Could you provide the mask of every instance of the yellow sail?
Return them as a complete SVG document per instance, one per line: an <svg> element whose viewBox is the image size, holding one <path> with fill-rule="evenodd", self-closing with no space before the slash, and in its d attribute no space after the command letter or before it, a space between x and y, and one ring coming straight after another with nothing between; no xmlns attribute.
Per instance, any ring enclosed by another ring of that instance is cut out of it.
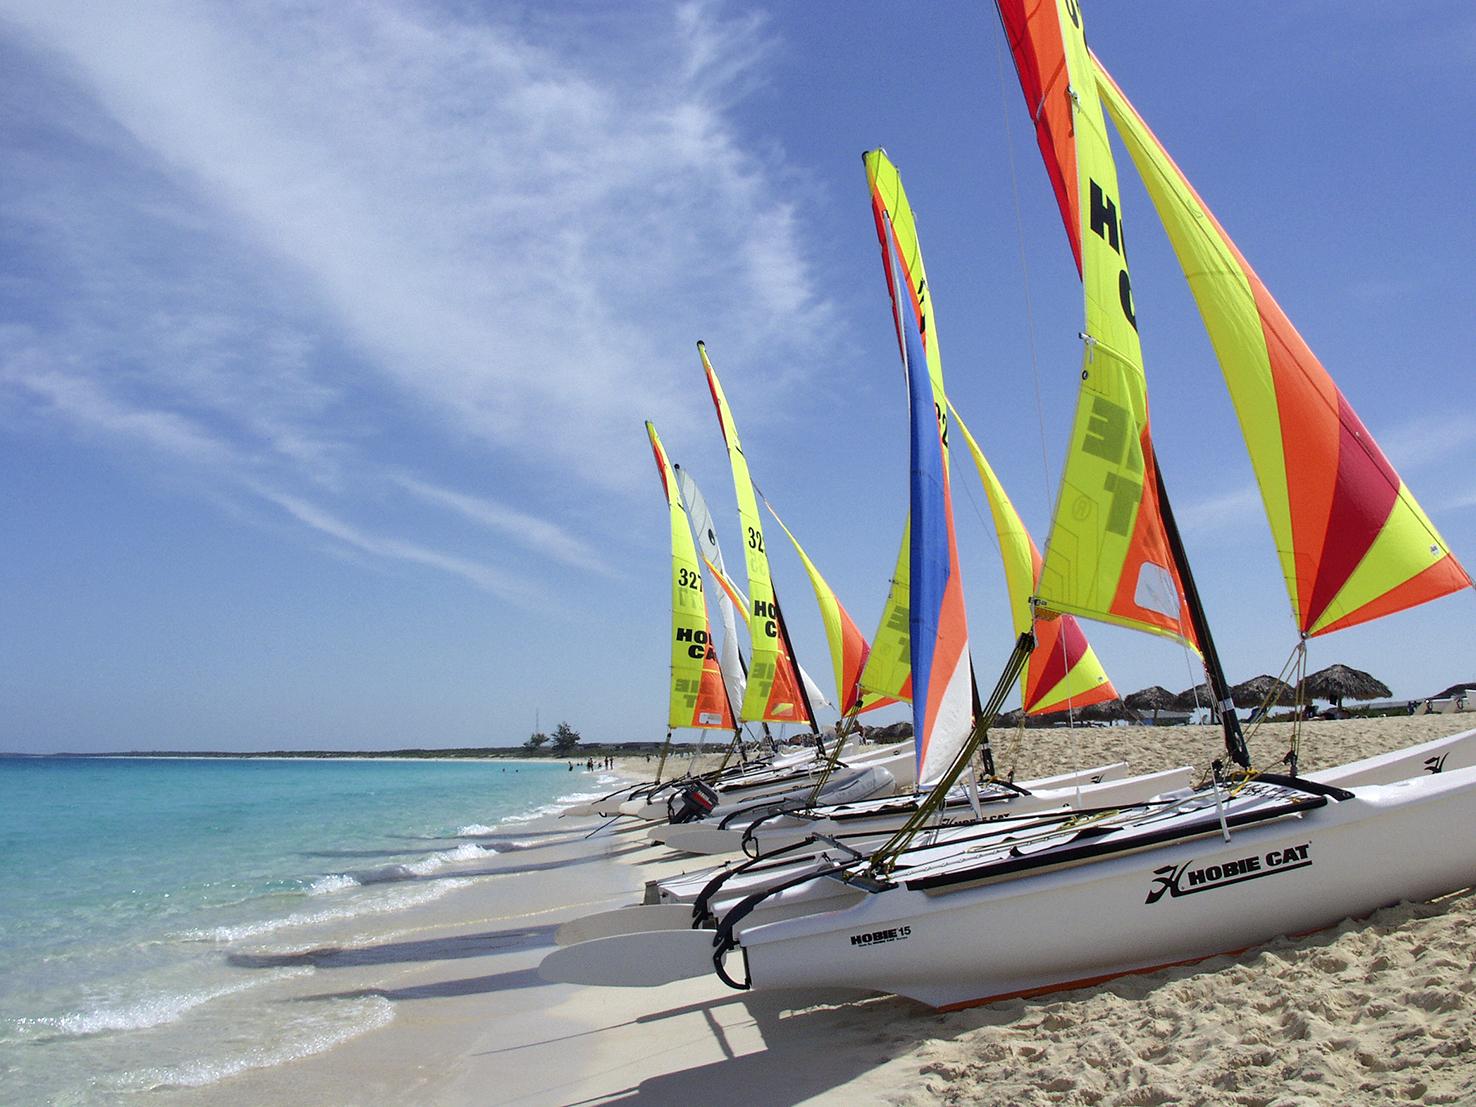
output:
<svg viewBox="0 0 1476 1107"><path fill-rule="evenodd" d="M909 304L917 318L934 395L943 395L942 370L930 286L927 278L914 216L897 168L881 148L863 153L863 161L871 190L873 214L879 240L885 243L889 221L892 241L909 288L898 290L889 267L886 276L889 293L895 305ZM945 411L940 410L938 414L945 444L947 440ZM899 349L904 341L899 327L898 335Z"/></svg>
<svg viewBox="0 0 1476 1107"><path fill-rule="evenodd" d="M1236 407L1278 553L1295 620L1302 634L1316 635L1392 613L1471 586L1471 580L1317 358L1149 128L1094 56L1095 85L1141 176L1185 272Z"/></svg>
<svg viewBox="0 0 1476 1107"><path fill-rule="evenodd" d="M999 0L999 8L1021 83L1081 273L1085 296L1085 343L1077 410L1037 595L1044 610L1081 615L1195 643L1181 585L1160 515L1144 370L1136 326L1115 168L1076 0Z"/></svg>
<svg viewBox="0 0 1476 1107"><path fill-rule="evenodd" d="M696 343L729 456L738 505L748 580L748 616L751 645L748 681L739 715L741 721L767 721L813 723L795 666L780 632L780 614L774 595L763 530L750 473L726 399L703 342Z"/></svg>
<svg viewBox="0 0 1476 1107"><path fill-rule="evenodd" d="M1099 660L1074 618L1068 615L1035 624L1030 603L1042 562L1038 551L1023 522L975 438L954 408L953 424L961 432L984 488L1001 553L1015 635L1034 630L1037 643L1026 661L1021 677L1022 706L1027 714L1040 714L1068 707L1079 708L1118 697Z"/></svg>
<svg viewBox="0 0 1476 1107"><path fill-rule="evenodd" d="M674 472L652 422L645 423L669 509L672 556L672 632L671 675L668 726L673 727L736 729L711 635L697 552Z"/></svg>
<svg viewBox="0 0 1476 1107"><path fill-rule="evenodd" d="M872 638L872 646L858 681L860 689L886 699L910 702L912 695L910 651L910 522L904 529L898 557L879 624Z"/></svg>
<svg viewBox="0 0 1476 1107"><path fill-rule="evenodd" d="M817 600L831 653L837 691L837 704L842 715L857 714L885 706L895 701L884 697L863 698L859 678L869 656L870 647L828 583L788 527L766 499L765 506L787 536L805 568Z"/></svg>

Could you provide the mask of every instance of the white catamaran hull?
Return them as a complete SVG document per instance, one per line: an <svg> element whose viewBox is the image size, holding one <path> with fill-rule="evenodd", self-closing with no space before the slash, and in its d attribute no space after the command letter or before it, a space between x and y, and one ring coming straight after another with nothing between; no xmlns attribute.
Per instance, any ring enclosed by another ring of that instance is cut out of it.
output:
<svg viewBox="0 0 1476 1107"><path fill-rule="evenodd" d="M1469 846L1476 834L1476 769L1361 788L1350 798L1307 813L1237 830L1228 844L1216 834L1143 851L969 887L923 891L899 887L867 896L848 909L738 927L742 958L753 987L850 987L897 994L945 1007L1068 987L1242 949L1279 935L1313 931L1402 900L1423 900L1476 882L1476 860Z"/></svg>
<svg viewBox="0 0 1476 1107"><path fill-rule="evenodd" d="M880 798L846 799L826 795L816 809L763 820L760 831L748 832L757 817L724 818L715 811L704 823L717 825L690 824L655 828L649 833L652 838L683 852L712 855L743 850L759 857L819 833L883 832L898 827L916 808L918 794L894 795ZM1123 778L1128 763L1118 762L1020 784L1020 789L1031 791L1092 785ZM949 805L954 813L972 820L975 816L965 789L959 786L950 794ZM831 815L843 818L844 826L819 825Z"/></svg>
<svg viewBox="0 0 1476 1107"><path fill-rule="evenodd" d="M1092 808L1140 802L1159 794L1190 786L1196 774L1190 766L1183 766L1150 774L1092 784L1052 788L1028 789L1028 793L981 806L983 820L997 814L1017 815L1037 811ZM839 818L774 820L757 826L750 837L754 845L743 847L756 856L765 856L815 835L844 837L849 846L863 850L901 827L913 810L858 819ZM945 809L943 825L968 825L980 821L966 799Z"/></svg>
<svg viewBox="0 0 1476 1107"><path fill-rule="evenodd" d="M694 926L693 906L723 866L661 880L649 888L647 904L591 914L562 925L555 934L556 945L569 945L596 939L656 930L683 930ZM1045 816L1071 809L1141 801L1166 791L1188 787L1192 770L1183 768L1073 789L1046 790L1012 797L1007 804L993 805L1009 816L1012 830L1028 824L1031 812ZM753 871L733 875L713 896L707 912L718 917L742 898L776 885L832 867L847 854L819 846L781 862L768 862ZM765 921L840 906L859 895L853 888L835 881L812 881L765 900L752 917L753 921ZM845 840L848 846L863 854L881 844L900 823L900 818L893 825L867 837ZM981 824L971 821L940 829L935 840L947 841L950 835L976 833ZM624 957L613 949L610 956Z"/></svg>

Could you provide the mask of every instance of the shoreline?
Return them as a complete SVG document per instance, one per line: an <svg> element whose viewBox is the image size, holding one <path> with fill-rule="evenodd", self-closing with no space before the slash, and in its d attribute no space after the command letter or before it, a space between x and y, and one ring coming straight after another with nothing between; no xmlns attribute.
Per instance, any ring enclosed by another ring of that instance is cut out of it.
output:
<svg viewBox="0 0 1476 1107"><path fill-rule="evenodd" d="M622 1102L957 1102L1138 1104L1177 1101L1267 1103L1401 1099L1449 1104L1476 1095L1476 986L1465 967L1476 938L1476 898L1467 890L1428 904L1401 904L1299 939L1277 938L1234 958L1224 956L1062 993L940 1013L908 1000L859 993L735 992L710 975L650 989L600 989L543 983L536 972L559 922L640 899L644 880L708 867L718 859L681 857L645 839L645 825L596 830L604 820L545 815L491 834L513 846L480 866L463 888L376 924L386 937L290 955L290 964L310 968L300 1001L330 1003L373 995L388 1001L394 1015L385 1025L302 1059L247 1071L200 1089L157 1089L164 1102L357 1104L383 1102L552 1104ZM1214 754L1219 732L1211 726L1028 731L1014 755L1021 779L1071 764L1070 745L1080 765L1127 759L1136 771ZM1325 722L1305 732L1302 768L1310 769L1468 729L1473 719L1457 715ZM1275 764L1286 738L1268 726L1251 739L1258 763ZM610 772L630 780L650 767L641 758L619 758ZM987 935L960 956L987 956Z"/></svg>

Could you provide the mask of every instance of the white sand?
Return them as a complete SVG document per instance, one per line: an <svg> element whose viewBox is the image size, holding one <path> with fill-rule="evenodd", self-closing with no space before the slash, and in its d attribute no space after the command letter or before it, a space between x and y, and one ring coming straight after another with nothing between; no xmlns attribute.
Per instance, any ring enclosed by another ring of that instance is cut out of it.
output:
<svg viewBox="0 0 1476 1107"><path fill-rule="evenodd" d="M641 828L581 838L598 820L584 818L511 827L507 836L531 846L470 867L480 874L464 890L385 922L395 933L301 956L315 971L303 981L302 1002L332 1003L329 997L374 994L393 1002L390 1025L303 1060L244 1073L201 1090L156 1092L160 1100L220 1103L573 1104L639 1099L659 1104L879 1103L1162 1104L1476 1103L1476 985L1469 966L1476 943L1476 897L1463 892L1429 905L1402 905L1300 940L1279 939L1243 955L1124 979L1093 988L944 1014L892 997L733 992L712 977L649 989L586 989L542 983L535 972L559 921L638 899L645 879L706 866L647 843ZM1017 756L1019 778L1120 758L1143 770L1186 760L1202 766L1219 751L1211 728L1110 728L1026 732ZM1466 729L1471 715L1313 723L1303 741L1302 768L1312 769ZM1273 765L1285 750L1285 735L1264 729L1251 742L1259 764Z"/></svg>

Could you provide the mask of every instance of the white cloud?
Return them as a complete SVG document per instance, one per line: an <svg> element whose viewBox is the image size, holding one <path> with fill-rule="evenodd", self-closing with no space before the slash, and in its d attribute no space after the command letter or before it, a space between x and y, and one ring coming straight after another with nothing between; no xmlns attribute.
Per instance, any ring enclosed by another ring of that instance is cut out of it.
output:
<svg viewBox="0 0 1476 1107"><path fill-rule="evenodd" d="M487 499L435 486L407 475L399 474L393 478L398 485L424 501L443 507L567 564L607 575L615 575L587 544L560 527L530 514Z"/></svg>
<svg viewBox="0 0 1476 1107"><path fill-rule="evenodd" d="M1469 457L1476 452L1476 423L1467 412L1426 411L1417 418L1405 420L1379 433L1378 440L1386 456L1401 473L1448 462L1457 457Z"/></svg>
<svg viewBox="0 0 1476 1107"><path fill-rule="evenodd" d="M31 409L208 462L229 482L246 472L283 492L277 502L303 524L359 548L447 569L489 588L488 568L341 526L306 508L316 493L365 497L378 477L489 527L510 542L598 572L601 562L545 505L642 485L647 461L632 445L642 418L703 417L693 343L706 320L722 319L725 359L790 365L825 339L832 311L814 291L794 208L781 197L782 165L749 150L733 119L734 104L761 80L769 49L762 17L703 3L550 13L540 9L290 3L219 7L164 0L117 6L16 0L3 5L0 45L31 68L0 100L0 115L32 124L13 162L20 185L4 204L5 224L32 242L40 273L4 272L0 289L36 316L35 363L0 380ZM571 489L565 497L526 487L517 503L495 503L421 479L413 471L427 452L494 475L510 467Z"/></svg>
<svg viewBox="0 0 1476 1107"><path fill-rule="evenodd" d="M1240 528L1255 519L1264 519L1259 487L1252 484L1241 488L1191 503L1175 511L1180 528L1188 532L1201 532L1229 527Z"/></svg>
<svg viewBox="0 0 1476 1107"><path fill-rule="evenodd" d="M277 504L300 522L349 546L382 558L420 565L463 578L477 586L504 599L531 606L540 598L538 591L521 579L479 561L447 554L409 541L365 531L298 497L263 489L260 494Z"/></svg>

